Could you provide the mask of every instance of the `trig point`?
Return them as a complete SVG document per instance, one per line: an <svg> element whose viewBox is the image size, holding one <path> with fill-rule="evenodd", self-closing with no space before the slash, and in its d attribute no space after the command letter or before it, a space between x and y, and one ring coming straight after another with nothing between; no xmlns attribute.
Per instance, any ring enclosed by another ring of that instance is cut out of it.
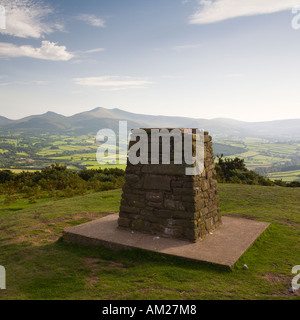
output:
<svg viewBox="0 0 300 320"><path fill-rule="evenodd" d="M154 142L159 151L159 164L150 164L152 154L151 143L153 139L151 135L152 129L144 129L148 136L148 154L149 164L133 164L128 161L126 171L118 222L119 228L148 233L159 236L183 239L194 242L204 237L215 230L221 223L221 219L215 174L214 158L211 139L206 131L202 138L202 149L204 142L203 159L204 165L202 170L194 175L186 175L187 165L184 158L184 135L187 129L179 129L181 134L179 139L172 138L164 141L162 137ZM180 143L182 164L174 164L174 152L176 145ZM163 147L170 149L170 164L163 164ZM195 129L188 129L192 136L193 156L196 156ZM130 140L130 148L137 142ZM168 133L173 129L165 129Z"/></svg>
<svg viewBox="0 0 300 320"><path fill-rule="evenodd" d="M247 219L233 218L224 215L221 220L211 137L207 133L202 131L200 135L200 145L198 137L199 130L190 129L187 135L185 129L143 129L143 136L146 141L141 149L141 140L135 139L130 140L127 166L119 213L115 213L93 221L64 230L63 236L65 241L88 245L103 246L115 250L141 249L190 259L198 261L204 261L232 267L239 258L253 243L260 234L268 227L269 223ZM186 161L188 144L193 158L201 161ZM162 133L162 138L157 138L154 131ZM176 136L173 130L177 130Z"/></svg>

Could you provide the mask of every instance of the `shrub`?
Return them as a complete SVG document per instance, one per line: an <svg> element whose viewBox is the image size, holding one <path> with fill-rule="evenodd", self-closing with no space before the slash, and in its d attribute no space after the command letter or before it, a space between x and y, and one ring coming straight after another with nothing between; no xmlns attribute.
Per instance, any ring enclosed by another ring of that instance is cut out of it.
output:
<svg viewBox="0 0 300 320"><path fill-rule="evenodd" d="M300 181L293 181L289 183L286 183L286 186L289 187L300 187Z"/></svg>
<svg viewBox="0 0 300 320"><path fill-rule="evenodd" d="M0 183L4 183L4 182L13 180L14 176L14 173L10 170L1 170L0 173Z"/></svg>
<svg viewBox="0 0 300 320"><path fill-rule="evenodd" d="M40 171L32 172L23 172L16 174L9 170L0 170L0 193L7 194L6 203L10 202L14 199L10 195L18 193L23 193L25 197L33 201L37 198L44 197L46 193L50 197L55 196L64 197L68 197L85 194L89 190L93 190L97 191L113 189L122 187L124 182L124 170L115 168L111 169L101 169L83 170L78 172L68 169L65 165L54 164L49 167L44 168Z"/></svg>
<svg viewBox="0 0 300 320"><path fill-rule="evenodd" d="M215 166L216 168L216 177L219 183L225 182L236 183L254 185L260 185L271 186L275 184L271 180L260 175L251 170L248 170L245 165L244 160L237 157L233 159L223 158L222 154L220 158L218 155L218 161Z"/></svg>

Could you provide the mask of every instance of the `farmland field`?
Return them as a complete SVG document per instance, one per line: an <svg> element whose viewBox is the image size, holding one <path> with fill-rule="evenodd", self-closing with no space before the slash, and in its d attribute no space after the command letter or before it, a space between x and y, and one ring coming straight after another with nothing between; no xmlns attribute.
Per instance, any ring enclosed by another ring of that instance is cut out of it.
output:
<svg viewBox="0 0 300 320"><path fill-rule="evenodd" d="M295 171L277 172L269 173L267 177L273 180L276 180L281 179L284 181L288 182L295 181L300 181L300 170L293 170Z"/></svg>
<svg viewBox="0 0 300 320"><path fill-rule="evenodd" d="M29 170L39 170L44 167L56 163L64 164L71 169L76 170L108 167L108 161L112 160L112 157L105 157L102 162L98 163L96 153L100 143L96 142L96 136L92 134L77 135L53 134L43 134L35 135L18 133L14 134L0 133L0 169ZM231 158L238 157L244 159L246 166L250 169L264 167L268 168L273 166L293 164L300 162L300 141L280 143L256 138L245 138L245 139L214 141L214 152L215 156L223 154L224 157ZM281 178L286 181L298 180L298 172L294 173L272 174L269 177L273 179ZM117 166L124 169L126 165L116 165L111 166L113 167Z"/></svg>
<svg viewBox="0 0 300 320"><path fill-rule="evenodd" d="M300 142L280 143L271 143L263 140L259 141L255 140L254 142L248 139L243 139L245 140L237 142L232 140L222 142L227 145L241 147L247 150L246 152L232 155L228 156L230 158L238 157L244 159L247 167L251 169L262 166L271 166L281 164L286 164L296 159L300 159Z"/></svg>

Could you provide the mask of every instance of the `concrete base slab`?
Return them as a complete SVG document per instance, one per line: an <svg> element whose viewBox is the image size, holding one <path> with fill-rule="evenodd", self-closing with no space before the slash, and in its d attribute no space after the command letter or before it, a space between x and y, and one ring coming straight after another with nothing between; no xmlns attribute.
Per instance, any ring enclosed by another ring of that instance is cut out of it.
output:
<svg viewBox="0 0 300 320"><path fill-rule="evenodd" d="M203 261L222 265L232 267L245 251L250 247L260 234L266 230L270 223L238 218L222 217L223 225L213 233L196 243L176 239L157 237L153 235L136 232L132 233L128 231L119 229L117 223L118 217L117 213L77 226L68 228L63 233L63 237L64 241L94 246L101 245L113 250L130 249L142 249L199 261Z"/></svg>

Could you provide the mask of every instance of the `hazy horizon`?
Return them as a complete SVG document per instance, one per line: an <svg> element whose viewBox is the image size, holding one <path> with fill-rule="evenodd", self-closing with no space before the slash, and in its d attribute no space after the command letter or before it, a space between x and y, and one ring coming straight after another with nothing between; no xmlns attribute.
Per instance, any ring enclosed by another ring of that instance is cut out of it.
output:
<svg viewBox="0 0 300 320"><path fill-rule="evenodd" d="M300 0L245 0L241 2L234 0L185 0L119 1L88 0L84 2L77 0L36 0L30 1L0 0L0 5L5 8L6 25L3 29L0 20L0 115L14 120L51 111L67 116L94 109L96 105L108 109L117 108L134 113L207 119L224 118L250 122L300 119L300 113L298 93L299 89L300 15Z"/></svg>
<svg viewBox="0 0 300 320"><path fill-rule="evenodd" d="M38 114L28 114L21 118L7 118L10 120L16 121L27 117L34 116L38 116L43 115L49 112L50 112L67 117L70 117L74 115L86 112L89 112L95 109L101 108L103 109L112 110L117 109L131 113L135 114L139 114L147 116L154 116L161 117L159 116L168 117L193 118L193 117L183 116L174 115L154 114L145 113L137 112L131 112L124 109L118 107L112 108L98 107L94 108L71 114L66 114L59 112L58 112L51 110ZM238 121L251 123L258 122L264 122L283 121L296 120L300 120L300 118L295 118L291 119L285 118L287 119L268 120L263 121L248 121L231 118L217 117L215 118L194 118L195 119L216 120L220 119L224 119ZM4 115L0 114L0 117Z"/></svg>

